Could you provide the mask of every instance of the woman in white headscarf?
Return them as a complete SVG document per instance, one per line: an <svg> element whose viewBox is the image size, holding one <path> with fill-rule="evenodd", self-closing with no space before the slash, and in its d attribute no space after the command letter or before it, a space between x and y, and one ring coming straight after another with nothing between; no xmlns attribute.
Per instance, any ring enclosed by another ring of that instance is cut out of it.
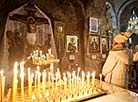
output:
<svg viewBox="0 0 138 102"><path fill-rule="evenodd" d="M105 63L102 70L102 73L105 78L105 81L112 84L122 87L126 87L126 71L128 67L129 63L129 52L126 48L125 43L126 40L128 40L128 38L130 35L131 34L127 32L125 33L117 34L114 39L114 41L112 45L112 50L110 51Z"/></svg>

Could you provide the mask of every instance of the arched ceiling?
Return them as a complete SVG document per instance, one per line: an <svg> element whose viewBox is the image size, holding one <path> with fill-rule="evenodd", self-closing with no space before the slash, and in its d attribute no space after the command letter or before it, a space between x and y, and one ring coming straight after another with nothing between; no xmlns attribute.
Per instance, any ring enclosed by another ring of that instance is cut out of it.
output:
<svg viewBox="0 0 138 102"><path fill-rule="evenodd" d="M6 14L15 9L19 7L29 1L29 0L1 0L0 3L0 10L1 14ZM35 4L40 5L41 5L42 8L40 8L46 10L46 8L45 7L49 6L49 7L53 8L57 7L61 7L63 4L65 0L30 0L30 1L34 1ZM85 2L90 0L69 0L67 1L70 3L71 3L75 1L76 3L80 4L80 2L85 5L87 3ZM48 5L46 6L44 5Z"/></svg>
<svg viewBox="0 0 138 102"><path fill-rule="evenodd" d="M88 0L1 0L0 3L0 25L3 25L5 23L6 19L5 19L10 12L15 9L23 5L29 1L33 1L34 3L35 4L45 13L50 17L53 18L53 17L56 13L60 11L63 16L68 16L67 13L70 10L68 10L70 5L72 5L72 7L74 10L76 16L78 20L78 22L82 23L80 22L84 21L84 13L83 9L86 7L84 7L86 3L86 1L90 1ZM0 30L3 32L4 27L3 29L1 26ZM0 37L1 39L1 34Z"/></svg>

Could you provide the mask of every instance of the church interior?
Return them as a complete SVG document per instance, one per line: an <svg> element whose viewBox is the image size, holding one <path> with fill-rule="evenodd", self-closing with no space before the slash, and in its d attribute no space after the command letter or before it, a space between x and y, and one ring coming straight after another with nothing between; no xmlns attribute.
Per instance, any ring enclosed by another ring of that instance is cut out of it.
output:
<svg viewBox="0 0 138 102"><path fill-rule="evenodd" d="M0 102L138 102L138 0L1 0L0 3L0 72Z"/></svg>

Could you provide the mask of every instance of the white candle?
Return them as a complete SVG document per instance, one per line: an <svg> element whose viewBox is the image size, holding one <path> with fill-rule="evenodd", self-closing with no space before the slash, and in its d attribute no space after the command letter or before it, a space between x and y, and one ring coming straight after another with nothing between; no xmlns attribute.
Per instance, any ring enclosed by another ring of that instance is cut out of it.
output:
<svg viewBox="0 0 138 102"><path fill-rule="evenodd" d="M100 88L102 88L102 74L99 74L100 78Z"/></svg>
<svg viewBox="0 0 138 102"><path fill-rule="evenodd" d="M1 81L0 85L1 83L1 89L0 87L1 91L1 102L4 102L4 76L3 75L4 71L2 69L0 72L1 79L0 77Z"/></svg>
<svg viewBox="0 0 138 102"><path fill-rule="evenodd" d="M13 81L12 85L13 83L12 88L12 102L16 102L15 95L16 97L17 87L17 75L18 71L17 73L18 62L15 62L14 67L14 73L13 77Z"/></svg>
<svg viewBox="0 0 138 102"><path fill-rule="evenodd" d="M87 76L87 85L89 85L90 77L90 72L88 70L87 74L86 78Z"/></svg>
<svg viewBox="0 0 138 102"><path fill-rule="evenodd" d="M35 91L36 91L37 79L37 73L39 72L35 71Z"/></svg>
<svg viewBox="0 0 138 102"><path fill-rule="evenodd" d="M64 86L64 90L66 94L67 86L67 81L66 74L64 72L63 74Z"/></svg>
<svg viewBox="0 0 138 102"><path fill-rule="evenodd" d="M40 100L40 78L41 74L40 71L40 67L38 66L37 65L38 75L38 100Z"/></svg>
<svg viewBox="0 0 138 102"><path fill-rule="evenodd" d="M48 49L48 53L51 54L52 54L51 49Z"/></svg>
<svg viewBox="0 0 138 102"><path fill-rule="evenodd" d="M95 82L95 71L93 71L92 76L92 88L94 88Z"/></svg>
<svg viewBox="0 0 138 102"><path fill-rule="evenodd" d="M58 83L57 85L58 78L58 72L56 72L56 90L57 88Z"/></svg>
<svg viewBox="0 0 138 102"><path fill-rule="evenodd" d="M77 85L79 81L79 79L80 67L78 68L77 77Z"/></svg>
<svg viewBox="0 0 138 102"><path fill-rule="evenodd" d="M69 84L70 91L71 89L71 84L72 86L71 78L71 74L68 72L67 72Z"/></svg>
<svg viewBox="0 0 138 102"><path fill-rule="evenodd" d="M28 68L28 86L29 86L30 82L29 84L30 80L30 68ZM28 91L29 91L29 90L28 89ZM29 87L28 87L28 88L29 88Z"/></svg>
<svg viewBox="0 0 138 102"><path fill-rule="evenodd" d="M30 102L32 102L32 86L34 74L32 72L29 82L29 94Z"/></svg>
<svg viewBox="0 0 138 102"><path fill-rule="evenodd" d="M45 90L46 78L46 70L43 71L42 80L42 86L43 94L45 94Z"/></svg>
<svg viewBox="0 0 138 102"><path fill-rule="evenodd" d="M51 82L50 77L51 73L49 71L48 75L49 87L50 90L50 86Z"/></svg>
<svg viewBox="0 0 138 102"><path fill-rule="evenodd" d="M85 74L83 70L82 72L81 76L82 75L81 79L82 83L82 87L83 87L85 78Z"/></svg>
<svg viewBox="0 0 138 102"><path fill-rule="evenodd" d="M21 62L20 65L20 71L21 83L21 100L24 101L24 62Z"/></svg>

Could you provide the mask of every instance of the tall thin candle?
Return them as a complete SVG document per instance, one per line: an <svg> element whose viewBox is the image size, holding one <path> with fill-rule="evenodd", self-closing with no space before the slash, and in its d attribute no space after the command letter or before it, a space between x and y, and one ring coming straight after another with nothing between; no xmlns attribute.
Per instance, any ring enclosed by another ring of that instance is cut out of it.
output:
<svg viewBox="0 0 138 102"><path fill-rule="evenodd" d="M12 88L12 102L16 102L15 95L16 97L17 87L17 75L18 71L17 73L18 62L15 62L14 67L14 73L13 77L13 81L12 85L13 83Z"/></svg>
<svg viewBox="0 0 138 102"><path fill-rule="evenodd" d="M37 66L38 74L38 102L40 99L40 79L41 73L40 72L40 68L41 67Z"/></svg>
<svg viewBox="0 0 138 102"><path fill-rule="evenodd" d="M0 73L1 79L1 89L0 87L1 91L1 102L4 102L4 80L3 71L2 69Z"/></svg>
<svg viewBox="0 0 138 102"><path fill-rule="evenodd" d="M24 62L21 62L20 65L20 69L21 73L20 71L21 83L21 101L23 102L24 100Z"/></svg>
<svg viewBox="0 0 138 102"><path fill-rule="evenodd" d="M46 70L43 71L42 80L42 86L43 94L45 94L45 90L46 78Z"/></svg>

